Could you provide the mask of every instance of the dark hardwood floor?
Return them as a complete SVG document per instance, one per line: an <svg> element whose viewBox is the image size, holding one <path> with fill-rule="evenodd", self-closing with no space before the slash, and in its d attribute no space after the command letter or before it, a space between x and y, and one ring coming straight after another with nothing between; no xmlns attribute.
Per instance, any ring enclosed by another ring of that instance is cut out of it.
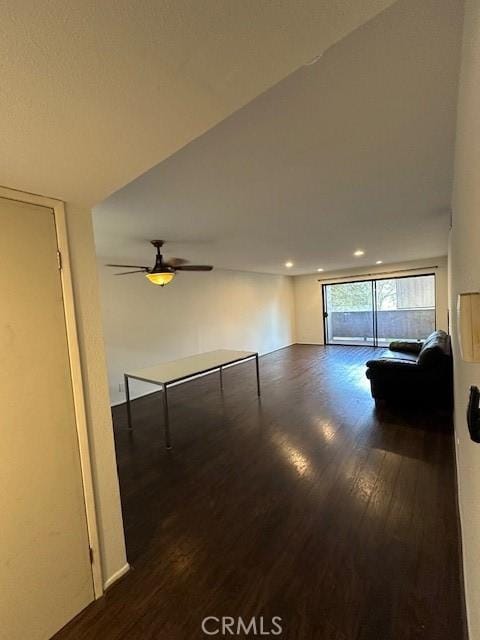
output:
<svg viewBox="0 0 480 640"><path fill-rule="evenodd" d="M453 443L450 418L432 413L374 409L363 365L376 352L372 348L296 345L261 358L262 400L256 396L254 363L246 363L225 371L223 397L216 373L169 390L173 451L164 451L160 395L156 394L133 402L134 433L127 433L125 406L114 409L115 434L128 552L132 571L55 637L59 640L189 640L209 637L201 632L201 620L207 616L282 617L282 638L311 640L460 640L463 636L463 613L460 580Z"/></svg>

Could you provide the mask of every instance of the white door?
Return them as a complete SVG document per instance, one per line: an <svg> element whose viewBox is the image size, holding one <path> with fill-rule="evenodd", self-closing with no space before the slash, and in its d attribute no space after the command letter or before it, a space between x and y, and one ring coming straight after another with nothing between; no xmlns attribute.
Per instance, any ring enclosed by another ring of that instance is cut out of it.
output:
<svg viewBox="0 0 480 640"><path fill-rule="evenodd" d="M47 640L94 599L83 489L72 392L60 276L58 266L54 215L51 209L0 198L0 640Z"/></svg>

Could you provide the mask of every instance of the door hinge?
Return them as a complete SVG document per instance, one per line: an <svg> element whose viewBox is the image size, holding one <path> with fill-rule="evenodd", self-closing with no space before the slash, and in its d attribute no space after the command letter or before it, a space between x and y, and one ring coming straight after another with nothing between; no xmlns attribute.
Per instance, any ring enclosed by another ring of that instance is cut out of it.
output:
<svg viewBox="0 0 480 640"><path fill-rule="evenodd" d="M57 255L58 269L61 270L62 270L62 256L61 252L57 250Z"/></svg>
<svg viewBox="0 0 480 640"><path fill-rule="evenodd" d="M94 560L94 552L92 547L89 547L89 555L91 564L93 564Z"/></svg>

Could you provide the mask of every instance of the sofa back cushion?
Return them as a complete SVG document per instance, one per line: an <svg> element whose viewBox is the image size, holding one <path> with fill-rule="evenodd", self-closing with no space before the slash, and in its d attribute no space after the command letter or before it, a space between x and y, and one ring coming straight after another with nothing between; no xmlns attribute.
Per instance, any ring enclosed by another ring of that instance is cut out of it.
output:
<svg viewBox="0 0 480 640"><path fill-rule="evenodd" d="M420 366L427 367L434 367L451 357L450 336L442 330L438 330L433 333L426 339L420 352L417 361Z"/></svg>

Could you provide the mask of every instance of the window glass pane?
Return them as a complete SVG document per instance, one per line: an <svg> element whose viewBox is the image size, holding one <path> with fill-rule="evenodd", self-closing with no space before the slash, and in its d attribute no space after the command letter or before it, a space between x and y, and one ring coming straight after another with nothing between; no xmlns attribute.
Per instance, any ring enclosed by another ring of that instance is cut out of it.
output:
<svg viewBox="0 0 480 640"><path fill-rule="evenodd" d="M328 316L326 320L327 342L333 344L373 345L373 304L372 281L344 283L325 286Z"/></svg>
<svg viewBox="0 0 480 640"><path fill-rule="evenodd" d="M423 339L435 330L435 279L434 275L412 277L380 280L376 282L377 332L379 346L386 345L394 339Z"/></svg>

